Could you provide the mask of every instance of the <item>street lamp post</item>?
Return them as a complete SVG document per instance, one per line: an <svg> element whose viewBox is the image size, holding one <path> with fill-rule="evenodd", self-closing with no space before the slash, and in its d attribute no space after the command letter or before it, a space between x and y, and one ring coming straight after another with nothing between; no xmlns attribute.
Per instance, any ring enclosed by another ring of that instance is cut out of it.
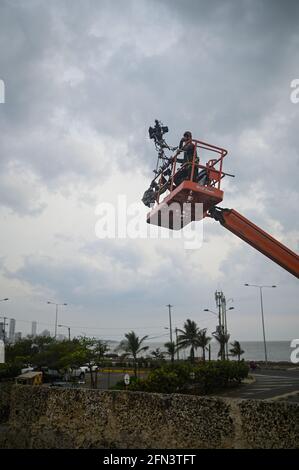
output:
<svg viewBox="0 0 299 470"><path fill-rule="evenodd" d="M56 303L51 301L47 301L47 304L51 304L56 306L55 324L55 333L54 337L56 338L57 334L57 329L58 313L58 306L67 306L67 303Z"/></svg>
<svg viewBox="0 0 299 470"><path fill-rule="evenodd" d="M178 329L176 326L175 330L176 340L176 346L177 360L179 360L179 355L178 340ZM170 328L168 327L163 327L168 330Z"/></svg>
<svg viewBox="0 0 299 470"><path fill-rule="evenodd" d="M68 326L59 324L58 327L64 327L68 329L68 340L70 341L71 340L70 331L70 327Z"/></svg>
<svg viewBox="0 0 299 470"><path fill-rule="evenodd" d="M265 288L275 288L278 286L274 285L271 286L267 285L253 285L246 283L245 286L250 287L255 287L260 289L260 296L261 310L262 322L263 334L264 348L265 362L266 366L268 361L267 352L266 340L265 331L264 319L263 304L263 300L262 289Z"/></svg>

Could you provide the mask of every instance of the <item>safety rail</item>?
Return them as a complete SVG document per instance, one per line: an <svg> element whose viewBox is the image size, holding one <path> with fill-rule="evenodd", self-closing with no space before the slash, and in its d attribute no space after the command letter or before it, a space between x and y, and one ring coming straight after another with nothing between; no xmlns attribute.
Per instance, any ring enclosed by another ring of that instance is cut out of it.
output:
<svg viewBox="0 0 299 470"><path fill-rule="evenodd" d="M184 149L191 143L187 143L171 157L168 161L160 170L153 181L158 181L157 186L158 185L156 202L159 203L160 197L167 189L171 192L174 189L175 181L185 169L189 168L189 172L190 176L185 177L183 181L189 181L198 182L195 180L196 168L199 173L199 169L206 170L206 181L208 182L203 185L206 186L220 188L221 179L226 175L222 170L223 166L223 160L228 152L224 149L192 138L192 142L194 145L194 149L192 161L183 163L177 171L177 159L180 153L184 153ZM200 161L200 149L209 151L218 154L218 158L211 159L204 165L199 163ZM165 181L167 176L171 177Z"/></svg>

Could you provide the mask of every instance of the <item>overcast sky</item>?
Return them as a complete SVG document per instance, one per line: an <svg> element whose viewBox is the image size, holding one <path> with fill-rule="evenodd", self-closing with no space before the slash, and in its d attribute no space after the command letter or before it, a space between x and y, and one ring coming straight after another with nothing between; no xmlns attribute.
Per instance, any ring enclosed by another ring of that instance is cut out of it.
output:
<svg viewBox="0 0 299 470"><path fill-rule="evenodd" d="M11 301L0 304L0 313L17 319L17 330L30 333L30 321L37 320L39 332L46 328L54 332L55 306L46 304L47 300L69 304L59 310L59 323L71 326L72 335L86 334L118 340L132 328L140 336L162 337L154 341L167 341L168 311L165 304L173 304L173 325L181 328L186 317L195 320L201 327L213 332L218 318L202 309L215 310L214 291L221 288L235 309L228 313L228 325L232 340L262 340L259 294L256 289L243 287L244 283L278 285L277 289L264 290L264 304L267 338L273 340L290 340L299 336L297 279L213 221L198 222L198 231L203 223L204 241L199 250L186 250L181 240L115 239L100 240L95 236L96 206L103 202L117 203L117 195L126 195L129 202L139 202L151 179L157 156L146 131L156 117L169 126L168 143L176 146L183 132L189 128L197 138L228 149L225 170L237 176L223 182L225 197L222 206L234 208L294 250L298 251L298 193L299 105L290 100L292 79L299 78L299 2L295 0L233 0L227 1L177 0L50 0L0 0L0 77L5 85L5 103L0 105L0 213L1 217L0 298L9 297Z"/></svg>

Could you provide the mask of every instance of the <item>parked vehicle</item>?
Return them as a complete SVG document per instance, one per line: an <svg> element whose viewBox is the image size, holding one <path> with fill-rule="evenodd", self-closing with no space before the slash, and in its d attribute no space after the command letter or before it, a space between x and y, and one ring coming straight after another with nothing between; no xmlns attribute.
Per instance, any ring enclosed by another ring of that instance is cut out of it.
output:
<svg viewBox="0 0 299 470"><path fill-rule="evenodd" d="M69 371L64 375L71 379L76 378L77 378L80 380L84 380L85 378L85 370L81 370L83 369L80 367L76 369L69 369Z"/></svg>
<svg viewBox="0 0 299 470"><path fill-rule="evenodd" d="M88 365L84 365L80 367L81 370L86 373L86 372L90 372L90 367ZM99 367L97 365L93 365L92 367L92 371L94 371L98 370Z"/></svg>
<svg viewBox="0 0 299 470"><path fill-rule="evenodd" d="M81 381L85 379L85 371L80 368L72 369L67 370L69 371L63 371L54 369L50 369L45 367L41 369L44 375L44 381L47 382L55 382L63 380L67 380L71 381L72 380L77 379Z"/></svg>
<svg viewBox="0 0 299 470"><path fill-rule="evenodd" d="M40 372L36 371L35 372L31 371L25 371L27 372L23 373L16 377L15 382L16 380L16 384L29 385L41 385L43 381L43 373L39 371Z"/></svg>
<svg viewBox="0 0 299 470"><path fill-rule="evenodd" d="M29 367L23 368L21 370L21 374L23 374L29 372L33 372L34 370L34 368L32 367L27 366Z"/></svg>

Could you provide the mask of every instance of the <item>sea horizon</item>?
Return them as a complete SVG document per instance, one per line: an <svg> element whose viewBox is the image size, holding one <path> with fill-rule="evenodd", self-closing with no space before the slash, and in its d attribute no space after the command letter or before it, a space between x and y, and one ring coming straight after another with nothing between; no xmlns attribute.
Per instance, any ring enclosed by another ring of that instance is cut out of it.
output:
<svg viewBox="0 0 299 470"><path fill-rule="evenodd" d="M292 340L276 340L274 341L266 341L267 357L269 362L281 362L279 361L291 362L290 356L293 350L290 346ZM244 354L240 357L246 360L263 361L265 358L264 342L251 340L252 341L240 341L241 348L244 350ZM219 344L215 341L211 341L211 359L218 359ZM165 351L164 343L160 342L145 342L145 344L149 346L149 352L159 347L161 351ZM189 353L188 349L179 351L181 359L187 359ZM199 348L196 352L196 356L201 356L201 351ZM229 341L229 349L232 347Z"/></svg>

